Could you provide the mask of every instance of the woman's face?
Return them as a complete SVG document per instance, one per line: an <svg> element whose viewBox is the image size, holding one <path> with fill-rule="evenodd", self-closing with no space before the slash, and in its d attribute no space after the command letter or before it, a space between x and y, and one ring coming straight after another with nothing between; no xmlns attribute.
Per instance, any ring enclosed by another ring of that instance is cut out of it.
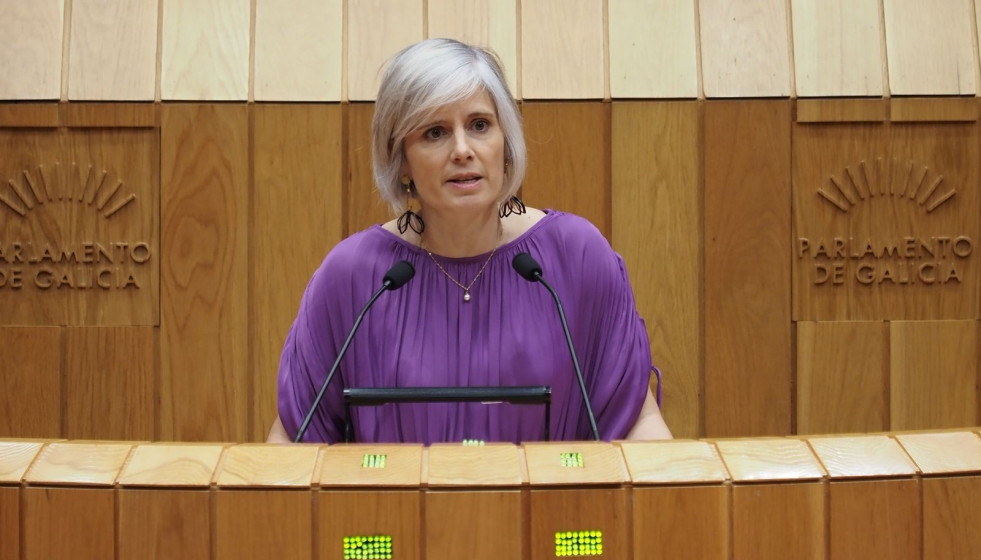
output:
<svg viewBox="0 0 981 560"><path fill-rule="evenodd" d="M505 142L492 99L484 90L469 97L442 107L420 127L408 134L404 142L405 163L401 173L414 181L420 204L427 213L470 211L485 211L496 206L501 196L504 180L504 160Z"/></svg>

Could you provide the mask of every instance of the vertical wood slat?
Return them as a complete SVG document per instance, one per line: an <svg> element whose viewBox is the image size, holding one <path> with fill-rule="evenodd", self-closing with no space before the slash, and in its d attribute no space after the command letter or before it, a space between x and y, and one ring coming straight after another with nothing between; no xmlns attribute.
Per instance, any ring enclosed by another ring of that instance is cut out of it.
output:
<svg viewBox="0 0 981 560"><path fill-rule="evenodd" d="M588 219L609 239L610 235L610 192L609 188L610 168L610 104L594 102L582 103L551 103L525 103L522 110L524 120L529 164L521 195L530 206L573 212Z"/></svg>
<svg viewBox="0 0 981 560"><path fill-rule="evenodd" d="M976 321L895 321L890 324L890 345L891 363L890 398L891 430L902 430L972 426L977 424L978 404L979 338L981 331Z"/></svg>
<svg viewBox="0 0 981 560"><path fill-rule="evenodd" d="M698 98L698 81L695 2L688 0L609 0L609 21L610 95L614 98Z"/></svg>
<svg viewBox="0 0 981 560"><path fill-rule="evenodd" d="M793 558L801 560L822 560L826 557L827 539L825 528L825 489L820 483L785 483L781 484L755 484L735 485L732 489L732 520L733 560L748 560Z"/></svg>
<svg viewBox="0 0 981 560"><path fill-rule="evenodd" d="M343 0L256 0L255 5L255 42L254 97L256 101L340 101L342 92Z"/></svg>
<svg viewBox="0 0 981 560"><path fill-rule="evenodd" d="M537 0L533 2L522 2L520 6L521 50L521 97L525 99L600 99L605 97L604 29L605 21L603 0Z"/></svg>
<svg viewBox="0 0 981 560"><path fill-rule="evenodd" d="M219 491L216 495L215 531L216 559L259 558L288 558L300 560L312 558L313 550L311 495L309 491L263 490L248 490Z"/></svg>
<svg viewBox="0 0 981 560"><path fill-rule="evenodd" d="M923 541L924 559L945 559L976 558L981 557L981 532L975 530L981 522L981 508L976 507L981 497L981 475L927 478L923 479Z"/></svg>
<svg viewBox="0 0 981 560"><path fill-rule="evenodd" d="M425 545L425 559L432 560L459 557L464 557L476 560L494 560L504 558L521 558L525 543L521 535L526 520L522 514L522 496L519 490L498 490L491 491L475 489L471 491L452 491L430 490L425 493L424 521ZM473 519L481 519L480 523L474 524Z"/></svg>
<svg viewBox="0 0 981 560"><path fill-rule="evenodd" d="M612 104L611 155L612 246L625 258L640 315L646 320L654 362L663 373L664 393L663 414L675 437L698 437L701 433L699 407L701 371L700 291L701 281L701 216L699 144L700 110L696 103L617 102Z"/></svg>
<svg viewBox="0 0 981 560"><path fill-rule="evenodd" d="M21 560L20 526L20 495L21 489L17 487L0 486L0 560Z"/></svg>
<svg viewBox="0 0 981 560"><path fill-rule="evenodd" d="M62 424L61 329L54 327L1 327L0 332L0 363L4 364L3 373L0 377L0 393L3 397L3 404L0 408L0 436L13 437L60 437Z"/></svg>
<svg viewBox="0 0 981 560"><path fill-rule="evenodd" d="M317 544L319 548L319 560L344 560L343 537L360 536L386 535L391 537L392 557L407 560L419 560L422 556L422 535L425 529L422 517L422 496L418 489L406 490L383 489L366 487L361 489L323 489L315 497L318 509Z"/></svg>
<svg viewBox="0 0 981 560"><path fill-rule="evenodd" d="M974 95L977 91L976 77L977 65L971 20L975 16L971 0L939 0L931 4L929 9L917 0L883 0L890 91L892 95Z"/></svg>
<svg viewBox="0 0 981 560"><path fill-rule="evenodd" d="M705 436L785 435L791 432L790 389L791 356L790 271L790 106L786 101L707 102L704 117L704 296L704 394Z"/></svg>
<svg viewBox="0 0 981 560"><path fill-rule="evenodd" d="M374 100L386 61L404 47L423 39L423 9L422 0L347 0L347 56L346 60L347 90L345 100L359 101Z"/></svg>
<svg viewBox="0 0 981 560"><path fill-rule="evenodd" d="M393 213L387 201L382 199L375 185L372 163L371 126L375 104L354 103L344 106L347 130L344 141L346 145L347 172L344 178L344 199L347 208L345 236L349 235L377 223L385 223L393 218ZM414 208L419 210L416 202Z"/></svg>
<svg viewBox="0 0 981 560"><path fill-rule="evenodd" d="M161 245L164 249L161 261L161 351L159 407L159 438L165 440L244 441L248 436L248 313L247 288L248 278L247 227L249 203L248 182L248 119L245 105L164 105L162 113L161 160Z"/></svg>
<svg viewBox="0 0 981 560"><path fill-rule="evenodd" d="M213 492L206 490L149 489L127 488L118 492L119 512L118 539L119 543L118 560L138 560L148 558L169 558L187 560L208 560L212 558L212 528L210 515Z"/></svg>
<svg viewBox="0 0 981 560"><path fill-rule="evenodd" d="M263 105L255 105L254 161L253 246L251 251L253 328L252 351L254 399L251 407L253 418L252 440L263 441L276 413L276 374L283 342L295 316L304 288L326 254L343 236L343 196L342 107L338 105Z"/></svg>
<svg viewBox="0 0 981 560"><path fill-rule="evenodd" d="M196 0L165 0L163 4L163 18L161 64L161 96L163 100L193 100L198 101L247 100L249 92L249 68L251 3L247 0L234 0L219 2L200 2Z"/></svg>
<svg viewBox="0 0 981 560"><path fill-rule="evenodd" d="M156 372L156 329L152 327L114 327L96 328L64 328L64 402L62 407L65 417L63 437L82 439L150 440L154 438L154 392Z"/></svg>
<svg viewBox="0 0 981 560"><path fill-rule="evenodd" d="M61 488L29 487L22 490L23 507L23 535L22 552L24 560L47 560L53 558L114 558L114 490L105 488Z"/></svg>
<svg viewBox="0 0 981 560"><path fill-rule="evenodd" d="M72 0L68 73L68 99L73 100L114 100L153 101L155 93L158 15L158 0L144 0L121 2L110 0Z"/></svg>
<svg viewBox="0 0 981 560"><path fill-rule="evenodd" d="M756 2L730 2L726 0L703 0L699 2L700 37L704 94L706 98L759 97L786 97L790 95L790 51L786 0L764 0Z"/></svg>
<svg viewBox="0 0 981 560"><path fill-rule="evenodd" d="M889 428L888 400L889 344L888 324L884 322L802 322L797 323L796 357L797 387L796 413L798 434L821 433L870 432L884 431Z"/></svg>
<svg viewBox="0 0 981 560"><path fill-rule="evenodd" d="M450 37L472 44L490 48L497 54L503 65L509 88L514 96L518 96L517 81L518 66L517 55L517 15L516 0L472 0L465 3L454 0L428 0L427 8L428 16L428 37Z"/></svg>
<svg viewBox="0 0 981 560"><path fill-rule="evenodd" d="M0 6L0 37L5 38L0 44L0 100L61 99L62 60L64 21L64 0L38 0L30 2L3 2Z"/></svg>
<svg viewBox="0 0 981 560"><path fill-rule="evenodd" d="M878 0L792 0L794 64L797 96L804 97L882 96L883 92L882 71L881 26Z"/></svg>

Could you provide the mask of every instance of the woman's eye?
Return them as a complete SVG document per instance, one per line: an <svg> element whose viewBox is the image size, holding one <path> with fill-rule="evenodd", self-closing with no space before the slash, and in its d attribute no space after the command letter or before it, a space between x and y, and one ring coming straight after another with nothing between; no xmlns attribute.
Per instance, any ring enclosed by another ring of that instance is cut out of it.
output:
<svg viewBox="0 0 981 560"><path fill-rule="evenodd" d="M481 132L486 131L490 127L490 123L483 119L481 119L474 122L473 127L475 131Z"/></svg>
<svg viewBox="0 0 981 560"><path fill-rule="evenodd" d="M425 139L434 140L439 139L443 134L442 129L438 127L434 127L427 130L424 134Z"/></svg>

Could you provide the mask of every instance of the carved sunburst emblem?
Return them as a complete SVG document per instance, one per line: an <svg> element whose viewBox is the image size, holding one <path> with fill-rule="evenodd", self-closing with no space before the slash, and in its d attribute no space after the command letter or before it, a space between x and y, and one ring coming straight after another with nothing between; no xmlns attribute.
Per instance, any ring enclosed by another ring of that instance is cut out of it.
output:
<svg viewBox="0 0 981 560"><path fill-rule="evenodd" d="M819 188L816 194L843 212L847 212L860 202L878 197L891 197L916 203L930 213L949 201L956 195L956 188L944 185L944 175L933 172L926 166L921 166L910 160L904 165L893 157L889 165L885 165L882 158L876 158L874 164L870 165L864 160L853 166L848 166L837 176L833 174L828 177L831 188ZM870 181L869 168L874 166L874 177Z"/></svg>
<svg viewBox="0 0 981 560"><path fill-rule="evenodd" d="M55 163L52 170L40 164L33 170L24 169L19 177L7 180L8 189L4 189L0 185L0 207L4 207L23 217L36 207L55 202L75 202L93 207L107 220L138 198L135 193L124 194L124 180L117 178L110 178L110 173L106 170L96 171L93 165L82 167L73 162L66 181L59 164Z"/></svg>

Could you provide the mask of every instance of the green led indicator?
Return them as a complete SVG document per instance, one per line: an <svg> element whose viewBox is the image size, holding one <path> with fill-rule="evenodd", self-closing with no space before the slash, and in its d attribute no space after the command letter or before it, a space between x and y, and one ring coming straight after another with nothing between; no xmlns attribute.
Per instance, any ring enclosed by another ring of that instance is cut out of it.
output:
<svg viewBox="0 0 981 560"><path fill-rule="evenodd" d="M372 535L370 536L347 536L343 538L343 556L345 560L375 559L392 559L392 540L390 535Z"/></svg>
<svg viewBox="0 0 981 560"><path fill-rule="evenodd" d="M385 468L386 458L387 456L383 454L365 454L363 457L362 468Z"/></svg>
<svg viewBox="0 0 981 560"><path fill-rule="evenodd" d="M464 439L462 443L464 447L465 446L484 446L485 442L483 440L475 439Z"/></svg>
<svg viewBox="0 0 981 560"><path fill-rule="evenodd" d="M602 532L595 530L587 530L585 531L560 531L555 534L555 553L556 557L572 557L595 556L603 556L603 551Z"/></svg>
<svg viewBox="0 0 981 560"><path fill-rule="evenodd" d="M575 467L580 468L584 466L582 454L577 452L566 452L564 453L560 453L561 466L566 467Z"/></svg>

